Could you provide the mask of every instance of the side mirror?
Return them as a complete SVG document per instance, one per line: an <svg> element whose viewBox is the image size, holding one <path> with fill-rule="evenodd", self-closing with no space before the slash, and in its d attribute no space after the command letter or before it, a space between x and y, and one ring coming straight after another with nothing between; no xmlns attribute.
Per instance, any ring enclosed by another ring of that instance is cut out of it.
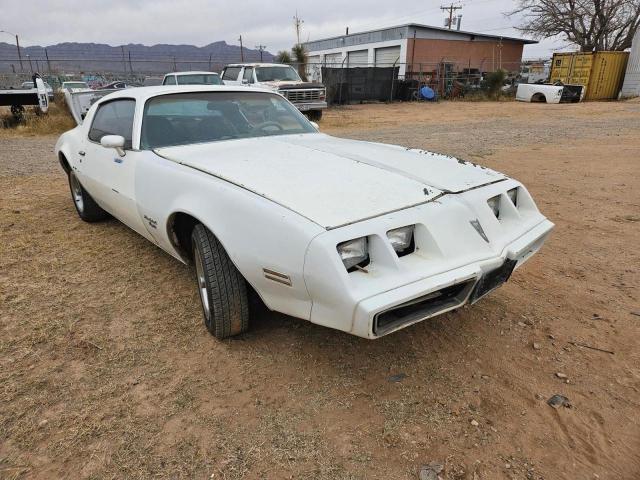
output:
<svg viewBox="0 0 640 480"><path fill-rule="evenodd" d="M314 121L310 121L311 125L317 130L319 131L320 129L319 130L319 125L315 122Z"/></svg>
<svg viewBox="0 0 640 480"><path fill-rule="evenodd" d="M249 83L248 79L243 78L241 82L241 83L245 85Z"/></svg>
<svg viewBox="0 0 640 480"><path fill-rule="evenodd" d="M106 135L101 138L100 143L103 147L108 148L114 148L121 157L126 155L126 153L124 149L125 141L124 137L119 135Z"/></svg>

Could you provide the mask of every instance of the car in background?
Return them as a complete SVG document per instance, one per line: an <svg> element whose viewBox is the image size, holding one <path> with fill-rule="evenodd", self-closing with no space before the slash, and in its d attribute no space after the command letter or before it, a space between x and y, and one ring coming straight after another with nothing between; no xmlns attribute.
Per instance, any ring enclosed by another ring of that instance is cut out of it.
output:
<svg viewBox="0 0 640 480"><path fill-rule="evenodd" d="M98 87L98 90L108 90L123 89L131 87L124 82L122 81L114 81L107 84Z"/></svg>
<svg viewBox="0 0 640 480"><path fill-rule="evenodd" d="M164 78L158 77L145 77L143 81L142 86L157 86L162 85L163 79Z"/></svg>
<svg viewBox="0 0 640 480"><path fill-rule="evenodd" d="M64 92L67 91L74 92L87 91L91 90L87 82L81 81L66 81L61 84L60 91Z"/></svg>
<svg viewBox="0 0 640 480"><path fill-rule="evenodd" d="M46 82L44 82L44 84L48 98L51 102L54 98L54 92L52 87ZM34 83L33 81L27 81L22 83L21 88L22 89L33 89L37 88Z"/></svg>
<svg viewBox="0 0 640 480"><path fill-rule="evenodd" d="M162 82L162 85L220 85L223 83L218 74L214 72L198 71L188 71L184 72L174 72L166 74Z"/></svg>
<svg viewBox="0 0 640 480"><path fill-rule="evenodd" d="M244 85L272 90L284 96L310 119L315 121L321 119L323 110L327 108L326 95L326 89L323 84L303 81L297 71L291 65L281 64L252 63L244 64L230 64L223 69L222 80L227 85Z"/></svg>

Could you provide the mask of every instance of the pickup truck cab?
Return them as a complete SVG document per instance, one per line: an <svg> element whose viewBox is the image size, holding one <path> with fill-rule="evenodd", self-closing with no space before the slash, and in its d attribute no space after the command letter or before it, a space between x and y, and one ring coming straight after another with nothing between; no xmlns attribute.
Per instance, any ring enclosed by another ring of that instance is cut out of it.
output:
<svg viewBox="0 0 640 480"><path fill-rule="evenodd" d="M322 116L322 111L327 108L326 97L326 88L321 83L304 82L300 77L297 71L291 65L262 63L227 64L222 73L222 79L226 85L248 86L267 89L283 95L311 120L320 120Z"/></svg>
<svg viewBox="0 0 640 480"><path fill-rule="evenodd" d="M166 74L163 79L162 85L222 85L222 82L219 75L215 72L199 71L189 71L185 72L174 72Z"/></svg>

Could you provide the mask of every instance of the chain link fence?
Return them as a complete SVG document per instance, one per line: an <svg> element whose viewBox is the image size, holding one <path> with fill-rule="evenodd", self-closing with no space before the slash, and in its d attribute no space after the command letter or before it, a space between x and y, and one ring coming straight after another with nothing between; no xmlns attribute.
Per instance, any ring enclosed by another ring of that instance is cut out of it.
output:
<svg viewBox="0 0 640 480"><path fill-rule="evenodd" d="M480 62L480 68L464 68L465 64L471 65L472 61L445 61L434 63L396 63L388 64L354 63L345 58L342 62L292 64L305 80L324 83L327 89L327 100L329 104L342 104L372 101L402 101L423 100L422 89L426 86L435 93L435 98L458 98L482 94L487 74L500 68L508 72L504 91L519 81L526 81L521 75L522 66L520 62L496 64L495 58ZM31 80L32 73L37 71L52 88L56 89L63 81L79 80L87 82L94 89L114 81L123 81L132 86L160 83L164 74L176 71L200 70L220 72L226 64L216 59L144 58L123 56L119 59L91 58L31 58L22 60L22 70L16 59L0 59L0 88L19 88L22 83Z"/></svg>
<svg viewBox="0 0 640 480"><path fill-rule="evenodd" d="M348 63L346 58L342 63L315 63L307 64L304 70L308 79L324 83L327 88L327 99L330 104L340 104L369 101L408 101L425 99L421 92L423 87L427 87L435 93L434 98L459 98L476 95L482 95L486 90L486 79L488 74L499 69L506 71L503 92L508 93L518 82L527 80L521 75L523 64L519 62L495 64L487 63L486 68L465 68L458 62L416 63L412 64L398 63L384 65L368 63Z"/></svg>

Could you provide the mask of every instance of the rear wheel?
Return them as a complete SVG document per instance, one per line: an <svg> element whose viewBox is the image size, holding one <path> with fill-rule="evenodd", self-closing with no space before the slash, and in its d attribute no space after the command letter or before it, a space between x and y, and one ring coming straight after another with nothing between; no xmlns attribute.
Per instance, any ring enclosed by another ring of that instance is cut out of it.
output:
<svg viewBox="0 0 640 480"><path fill-rule="evenodd" d="M249 325L249 306L246 282L229 257L222 245L212 233L201 224L197 224L193 230L192 237L193 256L197 284L203 311L205 325L211 334L220 340L245 332Z"/></svg>
<svg viewBox="0 0 640 480"><path fill-rule="evenodd" d="M87 222L96 222L108 218L109 214L99 206L82 186L74 173L70 172L68 177L72 199L77 212L81 219Z"/></svg>

